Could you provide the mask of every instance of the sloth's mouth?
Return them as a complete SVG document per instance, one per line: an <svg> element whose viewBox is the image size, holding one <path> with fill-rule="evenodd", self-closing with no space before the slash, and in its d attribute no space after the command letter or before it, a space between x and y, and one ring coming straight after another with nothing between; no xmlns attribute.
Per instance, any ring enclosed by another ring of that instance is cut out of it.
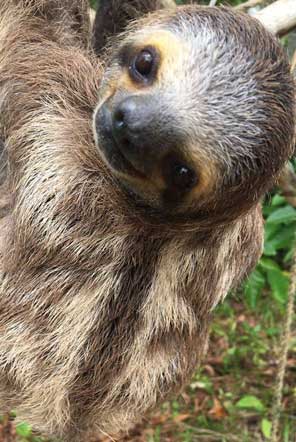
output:
<svg viewBox="0 0 296 442"><path fill-rule="evenodd" d="M147 178L144 172L137 167L131 160L126 157L122 151L121 146L116 141L113 135L112 124L112 118L111 113L107 106L102 105L98 110L95 116L95 129L98 139L98 148L101 152L105 161L115 171L135 177L143 179ZM131 150L133 147L128 140L123 140L123 143L128 143Z"/></svg>

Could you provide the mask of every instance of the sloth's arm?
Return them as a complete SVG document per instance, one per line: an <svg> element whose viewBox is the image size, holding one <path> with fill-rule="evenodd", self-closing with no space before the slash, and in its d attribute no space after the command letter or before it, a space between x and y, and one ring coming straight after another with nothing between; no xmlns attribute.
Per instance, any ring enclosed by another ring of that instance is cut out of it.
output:
<svg viewBox="0 0 296 442"><path fill-rule="evenodd" d="M0 0L0 97L0 139L5 142L8 128L14 124L21 126L20 122L45 102L46 93L53 97L60 97L60 101L70 99L70 95L75 95L77 87L81 87L81 94L84 88L88 89L92 79L92 67L81 39L85 20L88 27L88 13L87 0ZM90 81L86 79L85 83L78 81L89 71ZM62 84L70 80L69 88Z"/></svg>
<svg viewBox="0 0 296 442"><path fill-rule="evenodd" d="M109 38L114 36L123 31L129 22L142 16L147 13L160 9L170 8L174 8L176 5L174 0L100 0L99 7L96 16L93 29L93 46L97 55L99 55L102 50L105 46Z"/></svg>
<svg viewBox="0 0 296 442"><path fill-rule="evenodd" d="M22 163L27 164L31 153L39 143L41 152L41 139L43 132L49 131L55 120L55 129L53 133L57 134L67 126L63 120L73 121L73 112L87 112L87 122L91 117L97 99L96 95L100 72L97 63L93 65L80 41L80 34L75 27L65 26L62 18L65 1L25 0L0 0L0 134L1 146L5 148L1 153L0 184L1 195L4 195L6 174L20 178ZM49 154L50 141L44 139L44 155ZM82 6L84 1L71 1L72 6ZM65 108L70 115L66 116ZM59 22L60 26L52 25ZM8 167L4 166L8 161Z"/></svg>
<svg viewBox="0 0 296 442"><path fill-rule="evenodd" d="M21 77L20 63L24 54L29 52L30 35L34 41L41 43L44 37L49 41L57 43L61 42L66 46L73 45L78 48L85 48L89 45L91 33L87 0L0 0L0 73L1 77L0 90L0 107L2 115L0 119L0 218L6 215L9 204L9 200L5 183L8 171L8 160L6 144L7 126L7 111L4 115L7 106L11 108L10 98L14 88L13 82L19 86L23 83L26 77ZM33 52L28 61L30 69L34 70ZM37 67L40 48L35 51L36 66ZM13 113L11 113L10 123L14 120ZM30 100L26 99L24 103L29 104ZM36 99L32 93L31 100Z"/></svg>
<svg viewBox="0 0 296 442"><path fill-rule="evenodd" d="M21 14L45 20L47 24L51 26L55 33L56 37L63 35L64 39L66 33L68 38L69 39L76 40L76 44L87 46L89 43L91 30L90 29L90 20L88 12L88 0L1 0L0 9L2 17L10 11L11 11L11 18L15 18Z"/></svg>

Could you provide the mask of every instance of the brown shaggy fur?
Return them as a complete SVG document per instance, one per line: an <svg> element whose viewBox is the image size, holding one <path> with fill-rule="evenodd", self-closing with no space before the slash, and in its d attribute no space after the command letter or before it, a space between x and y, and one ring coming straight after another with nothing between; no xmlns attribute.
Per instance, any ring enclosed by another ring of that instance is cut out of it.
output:
<svg viewBox="0 0 296 442"><path fill-rule="evenodd" d="M93 28L93 46L97 55L100 55L102 50L106 45L109 38L123 31L131 20L134 20L141 17L145 14L164 8L171 9L176 6L174 0L100 0Z"/></svg>
<svg viewBox="0 0 296 442"><path fill-rule="evenodd" d="M64 437L67 441L82 440L89 429L113 432L127 429L147 411L173 392L178 391L191 375L206 348L210 315L216 304L251 271L261 253L262 235L261 196L272 183L292 150L294 123L294 91L287 61L277 42L256 22L244 15L214 8L184 7L173 13L160 13L142 22L123 38L128 45L145 26L151 32L169 24L172 33L203 29L202 37L227 35L223 47L233 64L228 83L215 76L221 88L214 88L215 101L211 103L211 90L206 90L208 102L203 101L202 114L194 114L195 124L189 140L197 139L199 127L201 143L195 152L205 169L217 164L214 187L192 200L190 211L170 212L144 204L128 192L104 160L94 141L92 119L99 100L105 93L107 81L120 70L115 53L115 71L103 69L81 36L84 20L63 23L62 15L64 0L2 0L0 4L0 138L5 140L7 163L4 183L1 187L1 212L0 249L1 253L0 320L0 410L16 409L20 418L28 420L39 431ZM242 96L239 91L235 47L245 47L248 58L243 68L254 81L252 90ZM216 124L219 107L226 102L225 126ZM84 15L85 2L77 0L69 3L76 8L75 17ZM217 52L217 63L224 63L223 56ZM240 124L241 112L245 112L245 120ZM157 92L162 101L161 86ZM179 124L186 124L184 117Z"/></svg>

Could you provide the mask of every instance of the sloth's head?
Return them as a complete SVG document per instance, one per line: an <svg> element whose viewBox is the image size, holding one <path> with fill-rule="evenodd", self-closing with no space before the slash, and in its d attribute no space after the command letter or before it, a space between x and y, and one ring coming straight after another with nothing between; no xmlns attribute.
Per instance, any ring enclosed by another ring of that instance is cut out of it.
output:
<svg viewBox="0 0 296 442"><path fill-rule="evenodd" d="M133 27L123 36L111 58L102 83L99 102L94 117L94 128L98 149L111 171L132 195L154 208L177 214L207 214L238 213L254 204L267 189L291 152L294 129L294 91L287 60L277 41L255 20L247 16L224 9L187 6L176 11L153 14Z"/></svg>

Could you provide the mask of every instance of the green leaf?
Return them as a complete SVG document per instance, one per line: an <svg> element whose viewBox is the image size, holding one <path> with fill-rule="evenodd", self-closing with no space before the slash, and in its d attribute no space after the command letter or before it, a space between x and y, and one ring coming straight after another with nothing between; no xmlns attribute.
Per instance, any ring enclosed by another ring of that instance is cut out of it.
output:
<svg viewBox="0 0 296 442"><path fill-rule="evenodd" d="M275 224L265 224L264 234L265 232L264 238L265 242L266 242L277 233L277 232L282 230L282 226Z"/></svg>
<svg viewBox="0 0 296 442"><path fill-rule="evenodd" d="M259 267L262 267L265 271L274 270L280 270L280 266L273 260L269 258L263 257L259 262Z"/></svg>
<svg viewBox="0 0 296 442"><path fill-rule="evenodd" d="M265 247L267 247L267 250L275 250L273 251L281 250L286 248L290 248L292 246L295 239L296 225L295 223L292 223L292 224L283 228L284 227L282 227L271 235L270 236L266 241Z"/></svg>
<svg viewBox="0 0 296 442"><path fill-rule="evenodd" d="M262 433L265 438L270 439L271 437L272 427L272 423L268 420L264 418L261 423L261 429Z"/></svg>
<svg viewBox="0 0 296 442"><path fill-rule="evenodd" d="M267 271L267 279L270 286L272 290L272 294L274 299L283 304L286 302L288 296L289 282L289 275L284 272L278 269L275 269Z"/></svg>
<svg viewBox="0 0 296 442"><path fill-rule="evenodd" d="M97 9L98 4L97 6L97 0L90 0L90 6L95 9Z"/></svg>
<svg viewBox="0 0 296 442"><path fill-rule="evenodd" d="M285 255L283 259L283 262L286 263L287 263L292 260L294 254L294 250L292 247Z"/></svg>
<svg viewBox="0 0 296 442"><path fill-rule="evenodd" d="M16 426L16 433L20 436L26 438L24 437L29 437L32 433L32 431L31 426L24 422L20 423Z"/></svg>
<svg viewBox="0 0 296 442"><path fill-rule="evenodd" d="M276 254L276 250L273 244L272 243L272 238L280 231L282 231L281 225L273 224L265 224L264 235L264 249L263 254L269 256L275 256Z"/></svg>
<svg viewBox="0 0 296 442"><path fill-rule="evenodd" d="M263 213L265 219L275 211L275 208L270 206L271 205L264 205L262 209Z"/></svg>
<svg viewBox="0 0 296 442"><path fill-rule="evenodd" d="M288 420L286 423L285 421L284 430L284 435L283 433L284 438L284 442L289 442L291 441L290 436L290 424Z"/></svg>
<svg viewBox="0 0 296 442"><path fill-rule="evenodd" d="M286 202L286 201L284 197L278 194L275 194L272 199L271 206L275 207L276 206L281 206L287 203Z"/></svg>
<svg viewBox="0 0 296 442"><path fill-rule="evenodd" d="M265 284L265 278L259 270L258 268L253 271L245 284L245 293L247 302L250 307L250 308L254 309L256 307L257 301Z"/></svg>
<svg viewBox="0 0 296 442"><path fill-rule="evenodd" d="M266 256L276 256L277 252L277 250L272 243L268 241L264 243L264 247L263 254Z"/></svg>
<svg viewBox="0 0 296 442"><path fill-rule="evenodd" d="M264 411L264 407L265 408L263 404L257 397L251 395L247 395L242 398L236 403L236 407L240 409L252 409L257 411L260 412Z"/></svg>
<svg viewBox="0 0 296 442"><path fill-rule="evenodd" d="M277 224L284 223L288 223L296 221L296 210L292 207L288 205L287 206L279 208L269 215L266 222L269 223Z"/></svg>

